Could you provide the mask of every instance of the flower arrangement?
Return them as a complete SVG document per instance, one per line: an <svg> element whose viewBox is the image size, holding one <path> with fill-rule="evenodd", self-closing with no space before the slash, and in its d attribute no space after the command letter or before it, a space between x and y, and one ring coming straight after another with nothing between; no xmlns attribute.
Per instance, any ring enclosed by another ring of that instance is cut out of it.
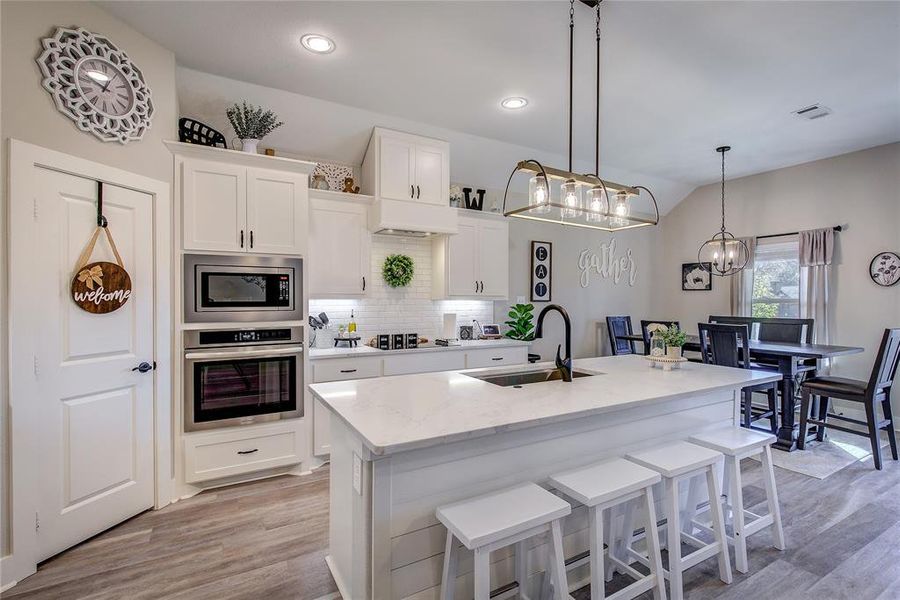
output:
<svg viewBox="0 0 900 600"><path fill-rule="evenodd" d="M383 263L382 274L385 281L388 285L395 288L407 286L412 280L414 273L414 262L409 256L405 255L394 254L387 257Z"/></svg>
<svg viewBox="0 0 900 600"><path fill-rule="evenodd" d="M238 138L243 139L259 140L284 124L271 110L266 110L243 101L239 104L235 104L226 110L226 115Z"/></svg>
<svg viewBox="0 0 900 600"><path fill-rule="evenodd" d="M511 328L505 334L506 337L517 340L530 341L534 339L534 333L533 314L534 306L531 304L516 304L511 306L508 314L509 320L504 323Z"/></svg>
<svg viewBox="0 0 900 600"><path fill-rule="evenodd" d="M677 327L673 326L665 329L662 333L663 339L668 347L676 347L681 348L686 342L686 334Z"/></svg>

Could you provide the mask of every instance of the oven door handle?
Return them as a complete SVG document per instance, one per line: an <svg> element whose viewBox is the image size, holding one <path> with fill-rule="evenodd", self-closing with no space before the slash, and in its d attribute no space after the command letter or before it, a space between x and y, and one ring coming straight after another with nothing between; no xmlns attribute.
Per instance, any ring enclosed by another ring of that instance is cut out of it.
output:
<svg viewBox="0 0 900 600"><path fill-rule="evenodd" d="M291 347L289 348L255 349L251 350L210 352L188 352L184 355L186 360L191 360L239 358L256 356L273 355L303 354L303 347Z"/></svg>

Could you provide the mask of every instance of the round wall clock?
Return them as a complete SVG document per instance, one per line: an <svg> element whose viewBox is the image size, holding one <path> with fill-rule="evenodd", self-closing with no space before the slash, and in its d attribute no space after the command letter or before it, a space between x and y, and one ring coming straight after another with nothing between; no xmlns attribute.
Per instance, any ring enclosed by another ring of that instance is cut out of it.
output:
<svg viewBox="0 0 900 600"><path fill-rule="evenodd" d="M59 111L73 120L80 130L92 133L103 142L116 141L125 144L133 140L140 140L150 125L154 110L150 90L137 66L133 64L127 55L108 40L83 28L71 29L59 27L54 36L42 40L44 52L36 59L43 76L42 85L53 98Z"/></svg>
<svg viewBox="0 0 900 600"><path fill-rule="evenodd" d="M872 260L870 264L870 276L875 283L881 286L888 287L897 284L900 279L900 255L894 252L887 251L878 253Z"/></svg>

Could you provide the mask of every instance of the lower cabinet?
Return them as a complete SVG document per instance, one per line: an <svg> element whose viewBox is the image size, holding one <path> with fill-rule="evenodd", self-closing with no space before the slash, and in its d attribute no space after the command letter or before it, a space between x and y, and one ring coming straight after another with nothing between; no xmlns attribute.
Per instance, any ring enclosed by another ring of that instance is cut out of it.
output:
<svg viewBox="0 0 900 600"><path fill-rule="evenodd" d="M282 422L227 429L210 433L189 433L184 440L185 462L185 482L192 483L216 479L273 468L301 463L304 444L299 419L289 419Z"/></svg>
<svg viewBox="0 0 900 600"><path fill-rule="evenodd" d="M514 346L510 347L415 351L379 356L371 356L340 358L322 358L312 361L313 382L317 383L398 375L527 364L528 346ZM330 411L313 397L313 432L314 454L321 457L330 454Z"/></svg>

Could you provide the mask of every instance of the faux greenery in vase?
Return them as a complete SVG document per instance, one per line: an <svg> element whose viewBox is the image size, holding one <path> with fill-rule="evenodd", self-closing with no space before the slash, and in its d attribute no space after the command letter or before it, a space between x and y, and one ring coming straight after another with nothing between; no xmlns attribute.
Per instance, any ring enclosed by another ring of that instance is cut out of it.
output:
<svg viewBox="0 0 900 600"><path fill-rule="evenodd" d="M682 347L686 342L686 334L679 328L673 325L662 331L662 336L666 346L667 355L671 358L680 358L682 354Z"/></svg>
<svg viewBox="0 0 900 600"><path fill-rule="evenodd" d="M504 335L513 340L533 341L534 337L533 313L534 307L532 304L516 304L511 306L508 314L509 320L504 323L510 328Z"/></svg>
<svg viewBox="0 0 900 600"><path fill-rule="evenodd" d="M237 136L242 141L242 151L256 154L258 141L284 124L272 110L265 110L260 106L255 106L243 101L239 104L235 104L226 110L226 115Z"/></svg>
<svg viewBox="0 0 900 600"><path fill-rule="evenodd" d="M414 262L409 256L395 254L387 257L383 263L382 274L385 281L388 285L395 288L407 286L412 280L414 273Z"/></svg>

